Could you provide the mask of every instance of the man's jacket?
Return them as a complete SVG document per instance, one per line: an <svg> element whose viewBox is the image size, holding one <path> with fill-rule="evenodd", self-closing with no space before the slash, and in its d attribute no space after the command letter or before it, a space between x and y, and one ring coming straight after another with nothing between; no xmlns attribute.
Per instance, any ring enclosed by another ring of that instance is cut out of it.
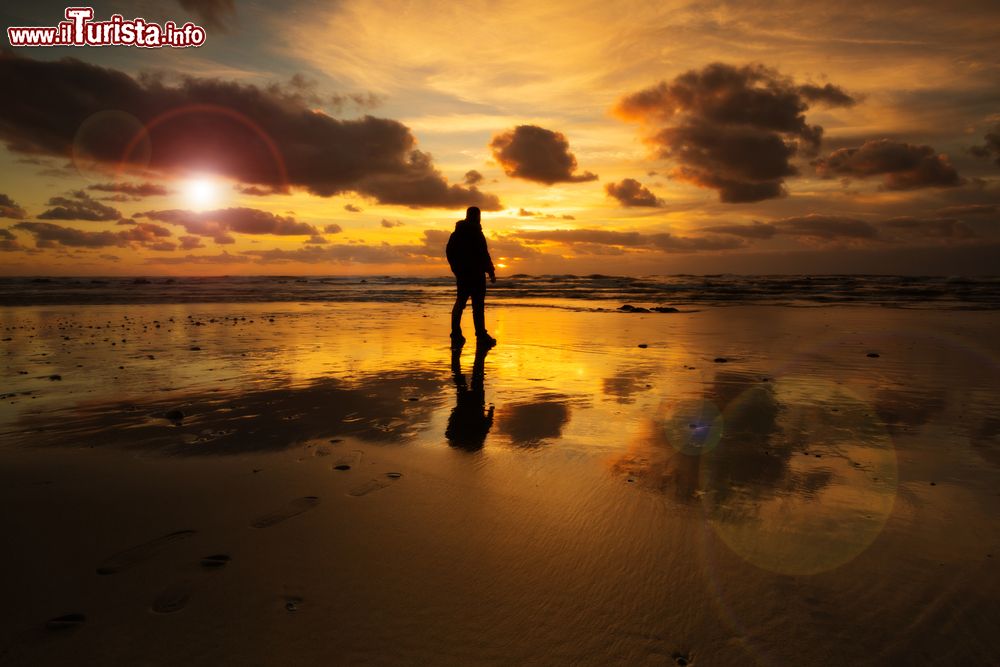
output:
<svg viewBox="0 0 1000 667"><path fill-rule="evenodd" d="M470 279L481 278L487 273L492 275L495 270L487 247L487 243L480 224L472 223L462 219L456 223L455 229L451 235L447 244L446 253L452 272L460 279Z"/></svg>

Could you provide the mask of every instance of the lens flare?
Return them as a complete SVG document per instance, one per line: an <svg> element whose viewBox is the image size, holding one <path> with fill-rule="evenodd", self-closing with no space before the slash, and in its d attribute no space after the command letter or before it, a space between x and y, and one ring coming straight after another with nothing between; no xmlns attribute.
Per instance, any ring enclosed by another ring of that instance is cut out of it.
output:
<svg viewBox="0 0 1000 667"><path fill-rule="evenodd" d="M706 515L717 535L733 552L762 569L783 574L808 575L829 571L853 560L875 540L891 515L897 490L897 463L894 442L868 401L842 385L809 377L785 376L766 389L754 387L729 403L723 411L728 429L727 440L702 460L702 487L709 490L702 499ZM767 437L754 438L763 432Z"/></svg>

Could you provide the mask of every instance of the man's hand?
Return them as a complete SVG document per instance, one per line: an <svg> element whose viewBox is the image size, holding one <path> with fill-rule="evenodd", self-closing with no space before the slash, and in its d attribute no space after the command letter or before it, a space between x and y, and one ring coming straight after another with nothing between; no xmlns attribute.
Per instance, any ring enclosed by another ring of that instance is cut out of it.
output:
<svg viewBox="0 0 1000 667"><path fill-rule="evenodd" d="M496 278L494 273L489 273L489 276L491 283L495 283L496 282Z"/></svg>

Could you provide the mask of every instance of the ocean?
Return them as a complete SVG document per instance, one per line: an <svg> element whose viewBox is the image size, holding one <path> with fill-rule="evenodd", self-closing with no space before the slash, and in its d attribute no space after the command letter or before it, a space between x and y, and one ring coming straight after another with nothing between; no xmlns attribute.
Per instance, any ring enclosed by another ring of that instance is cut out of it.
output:
<svg viewBox="0 0 1000 667"><path fill-rule="evenodd" d="M1000 277L853 275L682 275L633 277L602 275L516 275L501 278L488 288L491 305L539 306L588 311L615 309L627 304L638 308L749 305L779 305L795 307L862 305L896 308L967 310L992 310L1000 308ZM120 277L0 278L0 306L186 303L333 302L436 303L453 299L454 281L449 277L420 277L227 276L221 277Z"/></svg>

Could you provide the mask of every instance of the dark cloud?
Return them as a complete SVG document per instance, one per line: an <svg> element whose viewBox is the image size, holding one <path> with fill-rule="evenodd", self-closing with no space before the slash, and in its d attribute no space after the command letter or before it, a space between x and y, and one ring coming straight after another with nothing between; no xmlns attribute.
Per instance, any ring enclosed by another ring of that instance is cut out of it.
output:
<svg viewBox="0 0 1000 667"><path fill-rule="evenodd" d="M196 22L207 28L224 32L228 29L228 22L235 17L235 11L234 0L177 0L178 4L183 8L196 14L198 19Z"/></svg>
<svg viewBox="0 0 1000 667"><path fill-rule="evenodd" d="M361 212L362 210L361 208L355 205L351 204L346 204L344 207L345 210L349 212Z"/></svg>
<svg viewBox="0 0 1000 667"><path fill-rule="evenodd" d="M905 190L929 187L949 187L961 185L965 182L951 165L946 155L936 153L932 147L925 145L915 145L887 139L866 141L860 148L841 148L814 162L818 174L825 178L839 177L862 178L879 175L883 176L883 186L889 190Z"/></svg>
<svg viewBox="0 0 1000 667"><path fill-rule="evenodd" d="M936 239L951 240L962 240L976 238L976 233L967 223L954 218L936 217L932 218L900 217L887 218L879 222L874 222L848 217L812 214L803 216L792 217L763 222L755 221L750 225L735 224L711 226L698 231L720 234L730 234L749 239L768 240L780 234L826 241L865 241L880 242Z"/></svg>
<svg viewBox="0 0 1000 667"><path fill-rule="evenodd" d="M329 105L338 113L342 112L346 107L352 107L364 111L369 111L375 109L383 103L383 98L372 92L365 92L363 93L335 94L330 97L328 101Z"/></svg>
<svg viewBox="0 0 1000 667"><path fill-rule="evenodd" d="M857 100L846 92L841 88L832 84L828 83L823 86L818 86L810 84L802 85L798 87L798 91L802 97L811 102L818 102L825 103L831 106L838 106L849 107L855 105Z"/></svg>
<svg viewBox="0 0 1000 667"><path fill-rule="evenodd" d="M776 226L772 224L755 221L749 225L736 224L718 225L700 229L699 231L716 233L729 234L750 239L770 239L776 234L778 230Z"/></svg>
<svg viewBox="0 0 1000 667"><path fill-rule="evenodd" d="M965 223L957 219L935 218L898 217L885 220L881 223L881 227L890 233L912 238L930 239L963 240L977 238L975 231Z"/></svg>
<svg viewBox="0 0 1000 667"><path fill-rule="evenodd" d="M984 138L985 144L981 146L975 146L970 149L970 152L977 157L993 158L995 163L1000 167L1000 123L998 123L993 130L987 133Z"/></svg>
<svg viewBox="0 0 1000 667"><path fill-rule="evenodd" d="M234 254L225 252L214 255L188 255L181 257L147 259L148 263L173 264L197 263L202 264L256 263L263 264L303 263L310 264L358 263L363 264L402 264L445 265L445 248L450 232L443 230L426 230L419 244L378 244L321 242L312 238L306 240L303 247L294 249L276 248L260 250L249 250ZM520 259L540 255L539 251L509 237L493 237L489 242L492 255L496 258ZM185 240L197 241L199 237L181 237L181 247L186 250Z"/></svg>
<svg viewBox="0 0 1000 667"><path fill-rule="evenodd" d="M581 243L592 243L632 247L648 246L651 242L647 236L636 232L629 232L593 229L555 229L551 230L525 230L517 233L518 238L529 241L553 241L566 244Z"/></svg>
<svg viewBox="0 0 1000 667"><path fill-rule="evenodd" d="M341 233L343 231L341 226L335 223L331 223L326 225L323 229L324 233L333 234Z"/></svg>
<svg viewBox="0 0 1000 667"><path fill-rule="evenodd" d="M202 244L202 240L199 236L184 235L179 238L181 250L191 250L206 247Z"/></svg>
<svg viewBox="0 0 1000 667"><path fill-rule="evenodd" d="M720 236L681 237L668 233L643 234L638 232L627 232L592 229L576 229L574 230L527 230L516 233L517 238L528 241L551 241L571 245L579 244L613 246L641 249L652 249L675 253L683 253L735 249L747 245L742 239Z"/></svg>
<svg viewBox="0 0 1000 667"><path fill-rule="evenodd" d="M0 217L16 219L23 219L26 215L26 211L9 197L8 195L0 193Z"/></svg>
<svg viewBox="0 0 1000 667"><path fill-rule="evenodd" d="M474 185L468 188L455 184L449 185L437 169L433 167L430 154L409 148L406 157L399 164L388 167L385 173L378 173L364 178L354 190L373 197L382 203L404 205L414 208L429 207L462 208L469 206L476 206L485 211L496 211L502 208L497 196L480 192ZM370 147L359 147L355 150L370 151ZM405 132L409 137L409 130L399 125ZM379 121L385 123L395 123L395 121ZM381 141L375 137L371 141ZM403 143L412 143L412 136L409 141Z"/></svg>
<svg viewBox="0 0 1000 667"><path fill-rule="evenodd" d="M149 248L162 249L162 244L167 243L164 238L170 235L169 230L154 224L142 223L130 225L129 229L116 232L112 231L86 231L45 222L20 222L13 226L18 229L22 229L32 234L35 239L36 247L43 248L61 246L88 248L117 247L126 247L133 243Z"/></svg>
<svg viewBox="0 0 1000 667"><path fill-rule="evenodd" d="M718 236L688 237L679 237L669 233L649 234L654 247L666 252L677 253L689 253L707 251L714 251L735 249L744 247L746 243L742 240L737 238Z"/></svg>
<svg viewBox="0 0 1000 667"><path fill-rule="evenodd" d="M590 172L577 173L577 162L575 157L570 151L567 139L562 133L531 125L520 125L512 129L494 136L490 143L493 154L508 176L520 178L550 185L561 182L581 182L597 180L598 176Z"/></svg>
<svg viewBox="0 0 1000 667"><path fill-rule="evenodd" d="M183 173L195 164L210 164L219 174L247 184L282 190L292 185L324 197L352 191L384 203L418 207L463 208L472 204L486 210L501 210L498 198L472 187L448 183L427 154L418 150L411 130L397 121L370 116L340 121L309 106L308 96L292 86L259 87L214 79L184 78L176 85L169 85L160 77L147 76L135 79L122 72L68 58L56 61L38 61L0 51L0 90L18 90L19 104L0 104L0 139L15 153L67 156L76 139L90 160L115 164L126 160L160 173ZM149 129L136 150L127 150L135 134L136 124L94 115L108 109L119 110L114 118L132 116ZM76 135L85 121L100 118L100 140L85 141ZM143 151L147 137L155 151Z"/></svg>
<svg viewBox="0 0 1000 667"><path fill-rule="evenodd" d="M6 228L0 228L0 252L22 251L28 249L22 245L17 241L17 237Z"/></svg>
<svg viewBox="0 0 1000 667"><path fill-rule="evenodd" d="M404 226L402 222L397 220L393 221L383 218L380 223L383 228L391 228L395 227Z"/></svg>
<svg viewBox="0 0 1000 667"><path fill-rule="evenodd" d="M129 229L118 233L119 238L128 241L137 242L144 245L154 243L162 243L165 238L171 236L171 232L167 228L151 223L133 223Z"/></svg>
<svg viewBox="0 0 1000 667"><path fill-rule="evenodd" d="M693 70L622 98L615 107L615 112L624 119L642 122L657 129L648 139L659 157L678 163L669 175L698 186L717 190L721 201L729 203L758 201L784 196L784 179L799 173L790 161L797 153L813 154L818 150L822 136L822 126L806 124L805 114L812 102L832 106L851 106L855 99L836 86L795 85L792 80L763 65L734 66L716 62L700 70Z"/></svg>
<svg viewBox="0 0 1000 667"><path fill-rule="evenodd" d="M606 183L605 188L608 195L616 199L625 207L657 207L663 205L663 201L656 197L651 191L636 180L631 178L625 178L619 183Z"/></svg>
<svg viewBox="0 0 1000 667"><path fill-rule="evenodd" d="M780 233L803 237L810 237L824 240L851 239L875 239L878 235L878 230L870 223L862 220L844 217L813 214L802 216L792 217L771 221Z"/></svg>
<svg viewBox="0 0 1000 667"><path fill-rule="evenodd" d="M242 194L252 196L268 196L280 194L288 194L288 190L284 188L266 187L254 186L256 185L246 186L238 184L234 186L235 190Z"/></svg>
<svg viewBox="0 0 1000 667"><path fill-rule="evenodd" d="M215 255L187 255L180 257L153 257L146 260L147 264L168 264L172 265L189 264L205 264L209 265L218 264L244 264L252 262L251 258L246 256L233 254L224 251Z"/></svg>
<svg viewBox="0 0 1000 667"><path fill-rule="evenodd" d="M937 210L936 214L943 217L954 216L984 216L996 214L1000 209L997 205L991 204L972 204L968 205L961 205L942 208Z"/></svg>
<svg viewBox="0 0 1000 667"><path fill-rule="evenodd" d="M470 186L479 184L484 180L484 176L480 172L476 170L470 170L465 173L464 180L465 184Z"/></svg>
<svg viewBox="0 0 1000 667"><path fill-rule="evenodd" d="M304 241L305 244L314 245L318 245L327 244L328 240L323 237L319 235L314 235Z"/></svg>
<svg viewBox="0 0 1000 667"><path fill-rule="evenodd" d="M280 263L295 262L311 264L340 263L352 263L373 264L402 262L406 260L406 254L389 245L376 246L361 244L356 245L340 244L329 244L325 246L309 246L292 250L276 248L268 250L260 250L248 251L244 254L255 261L263 263Z"/></svg>
<svg viewBox="0 0 1000 667"><path fill-rule="evenodd" d="M234 243L231 233L257 235L265 234L284 235L302 235L311 236L318 235L319 231L313 225L297 221L292 216L281 216L261 210L243 207L235 207L223 209L199 212L184 210L176 210L147 211L137 215L154 221L183 226L190 235L213 238L218 243Z"/></svg>
<svg viewBox="0 0 1000 667"><path fill-rule="evenodd" d="M38 219L51 220L69 220L108 221L117 219L121 217L120 212L115 208L102 204L83 191L74 191L69 198L60 196L50 198L48 204L51 208L38 215Z"/></svg>
<svg viewBox="0 0 1000 667"><path fill-rule="evenodd" d="M556 219L575 220L574 216L566 214L560 215L529 210L522 207L518 211L517 215L520 217L531 217L549 219Z"/></svg>
<svg viewBox="0 0 1000 667"><path fill-rule="evenodd" d="M131 197L135 197L139 198L153 196L165 196L172 193L164 186L152 183L124 183L107 183L91 185L86 188L89 190L124 194Z"/></svg>

